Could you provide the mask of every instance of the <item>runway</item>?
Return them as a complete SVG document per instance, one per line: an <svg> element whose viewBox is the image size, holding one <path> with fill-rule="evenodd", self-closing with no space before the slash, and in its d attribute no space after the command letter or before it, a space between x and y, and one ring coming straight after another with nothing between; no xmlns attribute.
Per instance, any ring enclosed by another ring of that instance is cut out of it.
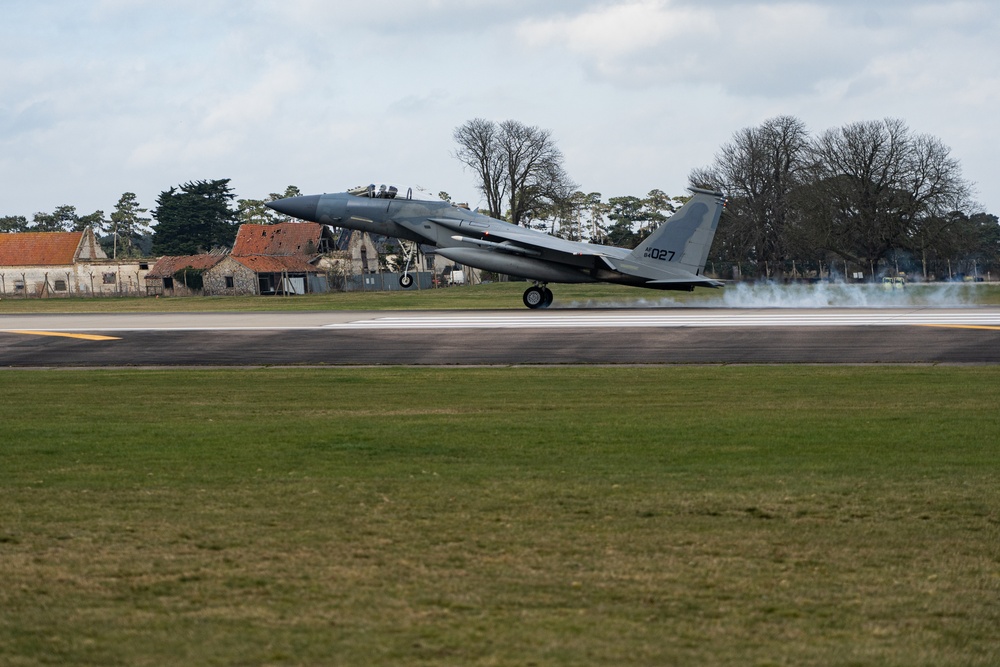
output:
<svg viewBox="0 0 1000 667"><path fill-rule="evenodd" d="M580 313L540 314L532 317L510 314L492 315L470 314L438 314L422 316L386 316L328 325L331 329L482 329L497 328L540 329L716 327L859 326L935 325L940 326L1000 326L1000 320L967 310L927 312L922 310L913 312L824 311L745 311L728 309L721 311L661 314L607 311L598 314Z"/></svg>
<svg viewBox="0 0 1000 667"><path fill-rule="evenodd" d="M725 308L629 309L590 309L547 311L455 311L81 314L77 315L0 315L0 368L319 365L636 364L727 363L1000 363L1000 307L947 308L908 307L871 309L747 309Z"/></svg>

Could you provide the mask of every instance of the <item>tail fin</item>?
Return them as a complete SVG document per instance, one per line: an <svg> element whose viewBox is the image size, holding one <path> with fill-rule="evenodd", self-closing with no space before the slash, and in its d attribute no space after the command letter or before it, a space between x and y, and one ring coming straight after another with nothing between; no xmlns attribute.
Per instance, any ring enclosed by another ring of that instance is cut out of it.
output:
<svg viewBox="0 0 1000 667"><path fill-rule="evenodd" d="M695 275L702 275L707 258L725 202L724 196L721 192L689 187L694 196L631 252L631 259L642 264L654 263L662 267L661 262L669 262L669 267L682 269Z"/></svg>

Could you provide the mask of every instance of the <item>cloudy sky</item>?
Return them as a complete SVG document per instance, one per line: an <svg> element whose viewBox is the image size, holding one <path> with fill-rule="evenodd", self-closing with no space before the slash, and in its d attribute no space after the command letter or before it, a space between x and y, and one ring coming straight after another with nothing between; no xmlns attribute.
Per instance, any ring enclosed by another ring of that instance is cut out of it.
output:
<svg viewBox="0 0 1000 667"><path fill-rule="evenodd" d="M694 1L389 0L365 3L317 0L4 0L0 36L0 215L26 215L71 203L80 213L111 212L122 192L135 192L143 206L153 208L159 192L190 180L229 178L239 198L262 198L293 183L307 193L339 191L372 181L419 187L478 203L473 176L454 157L453 129L469 119L514 120L548 129L565 155L568 174L587 192L642 196L654 188L681 195L691 168L710 165L717 150L737 131L783 113L801 118L813 133L855 121L902 118L914 132L934 135L951 147L984 210L1000 215L1000 4L993 0L928 2L913 0Z"/></svg>

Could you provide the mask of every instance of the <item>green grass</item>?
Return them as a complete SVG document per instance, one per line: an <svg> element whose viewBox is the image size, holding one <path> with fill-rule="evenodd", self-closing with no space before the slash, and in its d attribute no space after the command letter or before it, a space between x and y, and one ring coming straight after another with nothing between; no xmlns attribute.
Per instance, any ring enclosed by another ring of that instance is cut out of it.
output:
<svg viewBox="0 0 1000 667"><path fill-rule="evenodd" d="M524 309L521 296L529 283L511 282L435 289L387 292L338 292L298 296L196 297L149 298L143 297L108 298L4 299L0 302L0 314L20 312L182 312L205 311L307 311L330 310L497 309ZM657 297L662 295L648 290L610 285L558 285L560 299L596 299L619 300L625 298ZM684 293L679 298L690 298L690 293Z"/></svg>
<svg viewBox="0 0 1000 667"><path fill-rule="evenodd" d="M1000 369L993 367L672 367L668 368L288 369L201 371L2 371L0 379L0 665L116 664L667 665L995 665L1000 657Z"/></svg>
<svg viewBox="0 0 1000 667"><path fill-rule="evenodd" d="M0 299L0 315L15 313L115 312L278 311L361 310L522 309L521 295L528 285L522 281L414 291L335 293L286 297L260 296L238 297L114 298ZM599 307L603 305L669 301L683 303L692 299L704 301L721 299L723 291L700 288L692 292L660 291L604 284L584 285L561 285L552 285L557 307L570 305ZM924 295L934 290L948 289L948 299L938 305L969 303L1000 306L1000 284L936 285L909 285L905 296L919 302ZM877 285L869 289L877 299L886 296ZM796 286L801 291L809 288L805 286Z"/></svg>

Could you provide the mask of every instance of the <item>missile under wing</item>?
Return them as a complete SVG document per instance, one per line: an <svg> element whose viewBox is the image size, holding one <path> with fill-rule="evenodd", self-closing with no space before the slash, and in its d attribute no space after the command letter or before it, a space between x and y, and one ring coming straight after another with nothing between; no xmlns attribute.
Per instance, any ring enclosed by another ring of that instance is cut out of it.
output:
<svg viewBox="0 0 1000 667"><path fill-rule="evenodd" d="M266 204L275 211L304 220L363 231L434 246L436 253L452 261L480 269L527 278L535 283L525 291L523 301L528 308L543 308L551 305L553 296L546 284L605 282L663 290L691 290L698 286L719 287L724 283L703 276L704 267L726 199L720 192L691 188L692 197L634 250L567 240L498 220L447 202L413 199L411 190L402 195L394 188L368 186L342 193L302 196L278 200ZM407 288L414 280L407 272L414 246L403 243L408 265L399 282Z"/></svg>

